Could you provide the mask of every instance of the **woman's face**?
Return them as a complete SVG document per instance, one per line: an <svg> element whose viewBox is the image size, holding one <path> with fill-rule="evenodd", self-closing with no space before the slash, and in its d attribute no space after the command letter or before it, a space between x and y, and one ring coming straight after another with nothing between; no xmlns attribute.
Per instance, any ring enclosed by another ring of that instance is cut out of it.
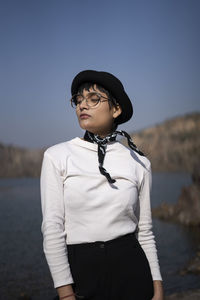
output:
<svg viewBox="0 0 200 300"><path fill-rule="evenodd" d="M85 130L87 130L95 134L97 134L101 136L105 136L111 132L113 124L114 119L120 115L121 114L121 110L120 106L116 107L112 106L113 107L110 107L108 101L103 102L99 103L98 107L91 108L89 107L84 99L76 108L76 112L80 127ZM94 89L90 87L89 91L88 91L84 89L82 94L85 98L89 92L97 92L104 97L100 99L104 100L109 97L104 93L100 91L96 88L96 85L94 85Z"/></svg>

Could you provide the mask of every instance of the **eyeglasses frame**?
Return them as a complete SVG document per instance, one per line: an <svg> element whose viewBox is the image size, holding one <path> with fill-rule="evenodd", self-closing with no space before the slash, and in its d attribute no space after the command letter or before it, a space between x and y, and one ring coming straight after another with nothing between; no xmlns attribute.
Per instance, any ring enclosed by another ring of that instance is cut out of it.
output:
<svg viewBox="0 0 200 300"><path fill-rule="evenodd" d="M85 96L84 98L82 94L74 94L70 100L71 104L72 107L76 109L78 105L79 105L85 100L86 100L87 106L90 108L96 108L101 104L99 103L108 101L112 102L110 98L107 98L101 95L100 93L96 92L94 93L97 94L100 98L98 102L95 106L89 106L87 100L87 99ZM75 95L81 95L83 98L81 102L74 107L72 103L72 100ZM101 100L101 98L107 99L105 100ZM92 91L91 93L93 93Z"/></svg>

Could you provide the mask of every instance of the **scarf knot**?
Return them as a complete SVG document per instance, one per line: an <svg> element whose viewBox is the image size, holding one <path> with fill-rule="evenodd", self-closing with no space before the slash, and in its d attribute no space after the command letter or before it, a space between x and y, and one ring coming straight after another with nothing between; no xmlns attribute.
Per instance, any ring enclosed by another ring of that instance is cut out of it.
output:
<svg viewBox="0 0 200 300"><path fill-rule="evenodd" d="M103 166L103 164L106 152L107 143L115 141L118 134L127 138L128 144L130 148L138 153L143 156L144 156L143 152L139 150L135 144L133 142L130 136L127 132L120 130L119 131L115 131L103 138L88 131L85 132L84 136L84 140L88 141L89 142L96 143L98 146L98 157L99 167L100 173L106 177L109 183L113 183L117 181L116 180L111 178L110 174L109 174Z"/></svg>

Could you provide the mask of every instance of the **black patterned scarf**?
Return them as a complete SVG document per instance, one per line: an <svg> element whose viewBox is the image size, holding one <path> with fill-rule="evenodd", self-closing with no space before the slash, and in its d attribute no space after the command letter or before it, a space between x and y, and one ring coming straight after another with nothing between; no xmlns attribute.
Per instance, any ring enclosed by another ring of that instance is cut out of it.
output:
<svg viewBox="0 0 200 300"><path fill-rule="evenodd" d="M111 178L110 174L109 174L103 166L104 159L106 152L106 147L108 142L111 142L116 141L116 138L118 134L123 136L127 138L128 144L130 148L138 153L143 156L144 156L143 152L141 152L133 142L130 136L127 132L120 130L116 131L115 131L103 138L90 132L88 131L85 132L84 136L84 140L88 141L89 142L96 143L98 146L98 155L99 167L100 173L106 177L109 183L113 183L117 181L116 180Z"/></svg>

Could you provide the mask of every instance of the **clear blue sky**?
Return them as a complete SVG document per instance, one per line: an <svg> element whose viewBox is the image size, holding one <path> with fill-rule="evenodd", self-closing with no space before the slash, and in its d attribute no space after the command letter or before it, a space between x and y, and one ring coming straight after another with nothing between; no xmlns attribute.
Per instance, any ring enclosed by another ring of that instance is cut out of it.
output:
<svg viewBox="0 0 200 300"><path fill-rule="evenodd" d="M200 0L113 0L109 1L81 0L2 0L0 4L0 79L1 83L0 98L1 103L0 116L0 142L33 148L49 146L75 137L83 135L83 131L79 128L75 113L66 99L70 99L70 88L73 77L80 71L86 69L91 69L107 71L116 75L122 82L133 104L134 112L132 119L119 128L132 132L161 122L172 117L195 111L200 111L200 99L199 95L200 79L200 61L199 57L200 49Z"/></svg>

